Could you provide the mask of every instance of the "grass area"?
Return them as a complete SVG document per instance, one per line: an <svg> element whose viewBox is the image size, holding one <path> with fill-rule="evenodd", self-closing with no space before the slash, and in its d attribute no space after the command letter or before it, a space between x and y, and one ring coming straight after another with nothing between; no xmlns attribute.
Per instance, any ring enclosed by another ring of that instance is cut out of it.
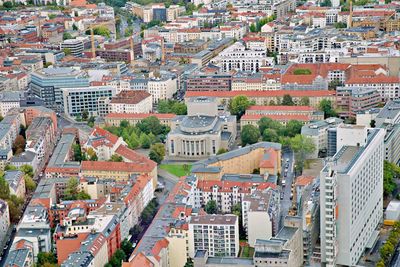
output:
<svg viewBox="0 0 400 267"><path fill-rule="evenodd" d="M241 257L244 258L252 258L254 254L254 248L247 246L242 247L243 251L242 250Z"/></svg>
<svg viewBox="0 0 400 267"><path fill-rule="evenodd" d="M192 166L188 164L177 165L171 164L162 164L161 163L160 168L174 175L179 177L189 175L191 170Z"/></svg>
<svg viewBox="0 0 400 267"><path fill-rule="evenodd" d="M312 74L311 70L309 69L297 69L295 70L294 71L294 75L308 75Z"/></svg>

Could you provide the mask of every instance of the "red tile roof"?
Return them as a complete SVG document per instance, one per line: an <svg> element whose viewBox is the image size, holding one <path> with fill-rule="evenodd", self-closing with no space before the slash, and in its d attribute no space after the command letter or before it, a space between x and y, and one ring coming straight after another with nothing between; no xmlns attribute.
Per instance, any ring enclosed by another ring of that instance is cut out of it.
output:
<svg viewBox="0 0 400 267"><path fill-rule="evenodd" d="M256 105L252 105L254 106L250 106L247 110L258 110L283 111L314 111L315 109L315 108L308 106L268 106Z"/></svg>
<svg viewBox="0 0 400 267"><path fill-rule="evenodd" d="M159 255L162 249L167 248L169 243L169 241L165 238L162 239L156 242L154 246L151 251L154 256L158 261L160 260L160 256Z"/></svg>
<svg viewBox="0 0 400 267"><path fill-rule="evenodd" d="M249 97L282 97L287 94L293 97L327 97L336 95L334 91L324 90L298 90L294 91L282 90L274 90L270 91L186 91L185 98L201 96L218 97L226 97L224 98L230 97L232 98L239 95L243 95Z"/></svg>
<svg viewBox="0 0 400 267"><path fill-rule="evenodd" d="M153 116L157 117L159 119L171 119L177 116L174 114L168 113L164 114L158 113L137 113L133 114L123 113L111 113L107 115L106 115L105 119L113 119L111 118L120 119L142 119Z"/></svg>
<svg viewBox="0 0 400 267"><path fill-rule="evenodd" d="M154 264L142 253L140 253L136 255L135 256L130 262L124 262L122 263L122 267L154 267Z"/></svg>
<svg viewBox="0 0 400 267"><path fill-rule="evenodd" d="M232 192L232 188L236 186L237 187L238 187L240 193L250 193L251 189L255 186L257 187L255 188L261 189L260 186L264 189L267 188L272 187L270 188L276 189L276 185L272 183L266 182L255 182L251 181L247 182L235 181L211 181L201 180L203 181L198 181L197 188L204 192L212 192L214 186L218 186L220 192Z"/></svg>
<svg viewBox="0 0 400 267"><path fill-rule="evenodd" d="M313 119L311 117L306 115L296 114L291 115L291 114L284 115L280 115L260 114L246 114L241 117L241 120L257 120L257 121L264 117L271 118L272 120L283 121L296 120L300 121L307 122L311 121Z"/></svg>
<svg viewBox="0 0 400 267"><path fill-rule="evenodd" d="M99 127L95 127L92 131L89 136L89 140L91 137L96 138L96 140L92 140L90 145L95 148L99 146L103 145L111 147L115 145L118 141L119 137Z"/></svg>
<svg viewBox="0 0 400 267"><path fill-rule="evenodd" d="M124 104L137 104L146 99L147 98L151 97L151 94L146 91L142 90L130 90L128 91L121 91L119 94L112 98L110 103L117 104L115 103Z"/></svg>
<svg viewBox="0 0 400 267"><path fill-rule="evenodd" d="M315 177L311 176L307 176L304 175L300 176L296 179L295 185L298 186L306 186L312 183Z"/></svg>
<svg viewBox="0 0 400 267"><path fill-rule="evenodd" d="M151 172L154 168L157 165L153 163L155 162L150 161L142 163L119 162L114 162L94 161L82 161L81 166L82 171L94 171L115 172L136 173Z"/></svg>
<svg viewBox="0 0 400 267"><path fill-rule="evenodd" d="M270 148L265 151L266 152L264 153L269 155L268 159L263 159L264 155L260 156L263 158L261 159L259 167L262 168L276 168L279 159L278 157L278 153L275 149L271 148Z"/></svg>
<svg viewBox="0 0 400 267"><path fill-rule="evenodd" d="M144 163L150 166L154 166L153 167L152 169L157 166L157 163L151 160L147 157L138 153L131 149L123 145L120 145L115 152L129 161L133 163L139 164L143 164Z"/></svg>

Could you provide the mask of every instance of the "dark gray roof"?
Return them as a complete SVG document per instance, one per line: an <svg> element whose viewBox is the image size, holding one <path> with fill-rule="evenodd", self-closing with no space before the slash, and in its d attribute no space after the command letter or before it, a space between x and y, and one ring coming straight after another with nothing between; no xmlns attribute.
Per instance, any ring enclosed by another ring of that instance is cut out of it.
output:
<svg viewBox="0 0 400 267"><path fill-rule="evenodd" d="M26 266L25 265L26 260L30 255L30 250L26 248L21 249L11 250L10 250L7 257L5 261L5 266L22 267Z"/></svg>
<svg viewBox="0 0 400 267"><path fill-rule="evenodd" d="M70 254L66 260L60 265L63 267L84 267L89 266L93 259L93 257L91 253L86 251L85 252L81 251L77 252L75 252Z"/></svg>

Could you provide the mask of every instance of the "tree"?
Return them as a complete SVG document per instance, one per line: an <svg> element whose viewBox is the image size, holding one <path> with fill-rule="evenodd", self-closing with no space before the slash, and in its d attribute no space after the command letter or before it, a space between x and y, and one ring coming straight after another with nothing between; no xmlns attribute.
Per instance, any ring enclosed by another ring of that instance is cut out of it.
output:
<svg viewBox="0 0 400 267"><path fill-rule="evenodd" d="M304 106L310 106L310 101L309 97L302 97L300 100L300 101L299 105Z"/></svg>
<svg viewBox="0 0 400 267"><path fill-rule="evenodd" d="M187 113L187 107L185 103L181 102L177 102L173 104L171 108L172 109L172 113L176 114L177 115L186 115Z"/></svg>
<svg viewBox="0 0 400 267"><path fill-rule="evenodd" d="M206 205L205 208L206 213L211 214L217 214L218 210L217 204L215 200L209 200Z"/></svg>
<svg viewBox="0 0 400 267"><path fill-rule="evenodd" d="M53 65L53 63L51 62L47 62L44 64L44 68L48 68L48 67Z"/></svg>
<svg viewBox="0 0 400 267"><path fill-rule="evenodd" d="M47 263L53 264L57 264L57 259L54 253L50 252L39 252L37 256L37 261L38 265L45 265Z"/></svg>
<svg viewBox="0 0 400 267"><path fill-rule="evenodd" d="M150 149L149 158L154 161L160 164L163 159L164 159L165 153L165 148L163 144L161 143L155 143L157 144L153 144Z"/></svg>
<svg viewBox="0 0 400 267"><path fill-rule="evenodd" d="M33 171L33 167L29 165L25 165L27 164L23 165L19 168L20 170L21 171L26 175L30 177L33 177L34 175Z"/></svg>
<svg viewBox="0 0 400 267"><path fill-rule="evenodd" d="M150 148L151 144L151 140L150 140L149 136L144 133L141 133L140 138L140 143L142 148L146 149Z"/></svg>
<svg viewBox="0 0 400 267"><path fill-rule="evenodd" d="M247 144L252 144L257 143L260 137L260 132L258 128L252 125L245 125L242 129L241 134L241 138L242 144L243 146Z"/></svg>
<svg viewBox="0 0 400 267"><path fill-rule="evenodd" d="M239 238L241 239L245 239L247 238L245 229L244 229L242 217L242 205L239 203L238 203L232 206L232 214L238 216L239 222Z"/></svg>
<svg viewBox="0 0 400 267"><path fill-rule="evenodd" d="M337 115L336 111L333 108L333 106L331 100L323 99L319 104L319 109L324 112L325 115L323 116L326 118L332 117L336 117Z"/></svg>
<svg viewBox="0 0 400 267"><path fill-rule="evenodd" d="M295 120L291 120L287 123L286 128L286 136L293 137L298 134L300 134L301 130L301 129L303 125L300 121Z"/></svg>
<svg viewBox="0 0 400 267"><path fill-rule="evenodd" d="M336 29L340 29L347 28L347 24L344 22L336 22L335 24L334 22L334 26Z"/></svg>
<svg viewBox="0 0 400 267"><path fill-rule="evenodd" d="M133 32L133 28L131 27L127 27L125 30L124 35L125 37L129 37L132 36Z"/></svg>
<svg viewBox="0 0 400 267"><path fill-rule="evenodd" d="M97 26L99 27L95 27L93 30L94 35L100 35L105 37L110 38L111 34L110 36L110 30L105 26ZM89 33L90 35L90 31L89 29Z"/></svg>
<svg viewBox="0 0 400 267"><path fill-rule="evenodd" d="M396 188L396 183L394 182L394 178L396 178L400 177L400 169L397 165L385 160L384 163L384 169L383 182L384 196L388 196L392 194Z"/></svg>
<svg viewBox="0 0 400 267"><path fill-rule="evenodd" d="M63 35L63 40L73 39L73 36L68 32L64 32Z"/></svg>
<svg viewBox="0 0 400 267"><path fill-rule="evenodd" d="M217 155L223 154L227 152L228 152L228 150L224 148L220 148L217 152Z"/></svg>
<svg viewBox="0 0 400 267"><path fill-rule="evenodd" d="M284 126L279 122L267 117L263 117L259 120L258 124L260 132L260 133L264 133L265 129L271 129L275 130L278 134L278 135L283 134Z"/></svg>
<svg viewBox="0 0 400 267"><path fill-rule="evenodd" d="M251 24L249 30L250 28L250 32L256 32L257 30L257 28L255 24L253 24L255 23Z"/></svg>
<svg viewBox="0 0 400 267"><path fill-rule="evenodd" d="M1 176L0 177L0 199L6 200L7 199L10 197L10 190L8 182L5 179L3 175Z"/></svg>
<svg viewBox="0 0 400 267"><path fill-rule="evenodd" d="M291 96L289 94L285 94L283 97L282 101L282 105L287 106L293 106L294 104L294 103Z"/></svg>
<svg viewBox="0 0 400 267"><path fill-rule="evenodd" d="M253 102L249 100L246 96L240 95L239 96L235 96L230 102L229 105L229 109L232 115L237 115L238 119L244 114L247 108L253 104Z"/></svg>
<svg viewBox="0 0 400 267"><path fill-rule="evenodd" d="M370 125L371 128L375 128L376 126L376 121L375 120L371 120Z"/></svg>
<svg viewBox="0 0 400 267"><path fill-rule="evenodd" d="M65 56L71 55L72 51L71 53L71 49L67 48L63 48L63 53L64 51Z"/></svg>
<svg viewBox="0 0 400 267"><path fill-rule="evenodd" d="M279 137L277 133L274 129L265 129L262 135L262 140L268 142L279 142Z"/></svg>
<svg viewBox="0 0 400 267"><path fill-rule="evenodd" d="M72 26L72 28L75 32L76 30L77 32L78 28L75 24L75 22Z"/></svg>
<svg viewBox="0 0 400 267"><path fill-rule="evenodd" d="M67 185L65 191L65 195L64 199L68 200L72 200L76 199L76 197L79 191L78 186L78 179L74 177L72 177L68 180Z"/></svg>
<svg viewBox="0 0 400 267"><path fill-rule="evenodd" d="M151 116L144 119L136 125L141 131L147 134L152 133L155 135L158 135L162 133L164 128L163 127L158 118L154 116Z"/></svg>
<svg viewBox="0 0 400 267"><path fill-rule="evenodd" d="M123 162L123 157L119 155L115 154L113 154L110 159L109 161L114 162Z"/></svg>
<svg viewBox="0 0 400 267"><path fill-rule="evenodd" d="M81 148L79 144L75 144L73 145L74 159L76 161L81 161L83 160Z"/></svg>
<svg viewBox="0 0 400 267"><path fill-rule="evenodd" d="M89 115L88 109L87 111L85 108L82 112L82 120L86 120L85 121L88 119Z"/></svg>
<svg viewBox="0 0 400 267"><path fill-rule="evenodd" d="M88 159L91 161L97 161L98 159L97 155L93 148L89 147L86 152L87 156L88 154Z"/></svg>
<svg viewBox="0 0 400 267"><path fill-rule="evenodd" d="M331 90L337 90L335 89L339 86L342 86L343 85L341 81L337 79L332 80L328 85L328 88Z"/></svg>
<svg viewBox="0 0 400 267"><path fill-rule="evenodd" d="M76 200L87 200L91 199L91 196L87 193L83 191L79 191L77 195L76 196Z"/></svg>
<svg viewBox="0 0 400 267"><path fill-rule="evenodd" d="M13 150L14 154L19 154L23 152L24 151L26 142L24 137L22 135L18 135L15 140L13 146Z"/></svg>
<svg viewBox="0 0 400 267"><path fill-rule="evenodd" d="M192 259L191 258L187 258L187 260L184 266L185 267L194 267L194 264Z"/></svg>
<svg viewBox="0 0 400 267"><path fill-rule="evenodd" d="M33 192L36 188L36 184L30 176L26 175L24 177L25 182L25 186L26 188L29 192Z"/></svg>
<svg viewBox="0 0 400 267"><path fill-rule="evenodd" d="M129 256L132 254L133 250L133 245L129 240L125 239L124 239L121 244L121 250L125 253L126 257L125 257L124 261L128 261L129 260Z"/></svg>
<svg viewBox="0 0 400 267"><path fill-rule="evenodd" d="M307 155L311 154L315 149L315 145L313 141L310 137L301 135L302 134L297 134L297 135L289 139L289 144L293 151L294 151L296 159L296 166L298 170L302 170L303 169L305 160Z"/></svg>
<svg viewBox="0 0 400 267"><path fill-rule="evenodd" d="M3 3L3 7L7 9L9 9L13 8L13 3L11 1L7 1Z"/></svg>

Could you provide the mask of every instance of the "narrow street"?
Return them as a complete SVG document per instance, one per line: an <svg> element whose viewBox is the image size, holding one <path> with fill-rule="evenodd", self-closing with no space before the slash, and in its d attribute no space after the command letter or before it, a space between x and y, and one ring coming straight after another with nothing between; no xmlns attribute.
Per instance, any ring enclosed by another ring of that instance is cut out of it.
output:
<svg viewBox="0 0 400 267"><path fill-rule="evenodd" d="M294 153L291 151L283 151L282 154L282 168L281 175L280 184L282 188L283 199L281 199L281 209L280 228L282 228L284 219L288 214L289 210L292 205L291 194L292 183L293 183L295 178L294 171ZM287 170L288 168L286 177L284 177L285 170L287 165L288 165ZM282 181L285 180L285 184L284 188L282 185Z"/></svg>

